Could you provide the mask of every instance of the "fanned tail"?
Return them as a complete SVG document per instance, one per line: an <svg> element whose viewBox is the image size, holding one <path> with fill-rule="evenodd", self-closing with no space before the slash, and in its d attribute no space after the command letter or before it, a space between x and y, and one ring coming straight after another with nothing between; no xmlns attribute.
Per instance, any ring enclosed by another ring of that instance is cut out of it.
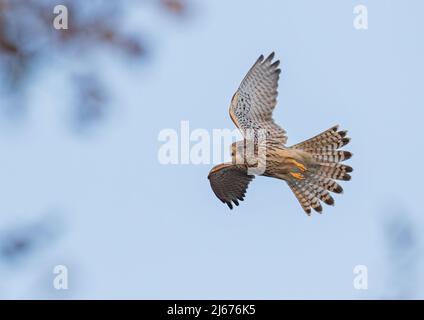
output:
<svg viewBox="0 0 424 320"><path fill-rule="evenodd" d="M329 205L334 205L334 199L329 192L342 193L344 189L334 180L342 180L347 181L352 178L349 173L353 171L352 167L339 162L347 160L353 156L351 152L338 149L348 144L351 140L346 136L348 131L339 131L337 126L335 126L314 137L293 146L291 148L308 152L316 162L312 168L303 173L305 179L292 179L287 182L304 210L309 215L311 212L311 208L320 213L322 212L321 201Z"/></svg>

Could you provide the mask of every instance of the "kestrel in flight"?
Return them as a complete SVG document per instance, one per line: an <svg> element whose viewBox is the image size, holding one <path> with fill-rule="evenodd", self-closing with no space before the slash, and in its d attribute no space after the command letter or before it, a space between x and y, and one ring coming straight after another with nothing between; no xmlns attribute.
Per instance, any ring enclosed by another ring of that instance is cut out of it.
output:
<svg viewBox="0 0 424 320"><path fill-rule="evenodd" d="M321 201L329 205L334 205L334 200L329 192L340 193L344 190L335 180L351 180L349 173L353 171L352 167L341 163L353 156L350 152L339 149L349 143L350 139L346 136L347 132L339 130L338 126L334 126L318 135L290 147L285 146L287 139L285 130L275 123L272 117L272 113L276 105L278 81L281 70L278 68L280 60L273 62L275 53L271 53L265 60L262 54L248 72L233 97L229 108L230 118L242 133L245 140L231 144L232 162L218 165L211 170L208 176L212 189L217 197L231 209L243 199L249 184L255 176L249 169L259 165L259 161L251 161L247 154L247 143L253 144L253 154L257 157L260 144L257 136L258 132L265 132L265 163L264 170L260 175L281 179L286 181L305 212L310 216L311 208L320 213L322 212ZM249 130L254 135L246 135Z"/></svg>

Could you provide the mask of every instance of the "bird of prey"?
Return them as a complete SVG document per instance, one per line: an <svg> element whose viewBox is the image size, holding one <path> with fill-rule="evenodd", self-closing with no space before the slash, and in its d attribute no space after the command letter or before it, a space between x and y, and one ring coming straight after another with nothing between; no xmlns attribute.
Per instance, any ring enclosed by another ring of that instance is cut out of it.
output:
<svg viewBox="0 0 424 320"><path fill-rule="evenodd" d="M320 214L322 210L321 201L329 205L334 205L334 200L330 193L341 193L344 189L334 180L351 180L349 173L353 171L352 167L340 163L352 157L351 153L340 149L351 141L347 136L347 131L339 130L338 124L307 140L291 146L286 146L287 137L284 129L274 122L272 114L277 102L277 90L280 71L279 66L280 60L273 61L274 57L274 51L266 59L262 54L248 72L233 97L229 109L229 113L232 120L243 135L243 141L234 142L231 146L232 161L228 163L223 163L213 167L208 176L212 189L217 197L231 209L243 199L249 184L257 174L253 174L249 169L259 165L259 161L251 161L252 157L247 156L247 143L253 144L253 157L258 155L258 146L265 144L265 168L261 175L285 180L306 213L311 215L311 208ZM256 132L265 132L265 137L260 144ZM248 130L254 134L247 135Z"/></svg>

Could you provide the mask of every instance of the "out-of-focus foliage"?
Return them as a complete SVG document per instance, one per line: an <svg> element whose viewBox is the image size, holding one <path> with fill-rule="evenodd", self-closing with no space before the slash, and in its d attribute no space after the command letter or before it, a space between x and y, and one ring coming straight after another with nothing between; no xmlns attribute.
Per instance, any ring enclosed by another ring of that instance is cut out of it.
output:
<svg viewBox="0 0 424 320"><path fill-rule="evenodd" d="M388 215L383 225L384 237L386 251L389 270L388 277L388 287L386 291L390 295L385 298L396 299L413 299L417 292L419 284L417 277L418 273L420 252L419 248L420 244L419 236L412 220L405 210L399 210L399 211Z"/></svg>
<svg viewBox="0 0 424 320"><path fill-rule="evenodd" d="M2 229L0 233L0 263L14 266L22 264L27 264L29 258L38 252L51 246L63 231L63 222L58 215L49 213L40 217L39 219L14 226L12 226L7 229Z"/></svg>
<svg viewBox="0 0 424 320"><path fill-rule="evenodd" d="M95 50L117 51L119 59L125 60L127 58L142 60L148 51L143 35L149 34L143 30L132 30L126 27L126 10L128 5L137 6L154 6L168 14L183 18L187 12L187 5L185 0L139 0L121 1L99 0L92 1L80 0L0 0L0 95L14 98L13 103L0 105L0 110L15 111L22 111L24 90L29 84L37 81L37 73L44 68L48 68L50 61L68 54L80 62L90 64L89 55ZM74 109L76 114L74 118L79 121L81 126L87 125L96 119L101 119L105 112L108 95L105 91L105 87L96 71L89 70L83 74L72 75L70 80L81 78L83 81L71 81L75 89L71 90L76 93ZM56 16L54 9L56 5L64 5L68 10L68 30L56 30L52 24ZM25 107L31 107L31 103L26 103Z"/></svg>
<svg viewBox="0 0 424 320"><path fill-rule="evenodd" d="M0 228L0 299L9 299L14 298L16 294L22 297L53 298L58 299L69 297L69 295L55 290L52 284L52 279L54 278L53 269L58 263L63 262L65 258L61 254L60 245L64 235L68 230L62 215L56 210L42 213L32 219L18 219L19 221ZM68 258L65 262L72 266L74 266L73 260ZM78 278L78 274L74 277Z"/></svg>

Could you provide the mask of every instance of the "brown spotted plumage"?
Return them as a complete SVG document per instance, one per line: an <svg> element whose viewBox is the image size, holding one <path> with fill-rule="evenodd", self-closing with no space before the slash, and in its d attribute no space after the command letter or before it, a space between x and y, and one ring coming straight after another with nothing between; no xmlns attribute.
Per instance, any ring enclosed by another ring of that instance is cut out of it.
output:
<svg viewBox="0 0 424 320"><path fill-rule="evenodd" d="M221 164L213 168L208 175L212 189L218 198L232 209L234 204L239 206L239 201L243 200L249 183L254 177L250 170L265 162L265 169L260 175L281 179L286 181L305 212L310 215L312 208L319 213L323 212L321 203L334 206L334 199L330 193L342 193L344 189L334 180L342 180L347 181L351 179L350 174L353 170L350 166L340 163L353 157L349 151L339 150L351 141L347 136L347 131L340 130L335 126L307 140L290 147L285 146L287 139L286 132L273 119L272 114L277 102L279 76L281 71L278 67L279 61L273 61L274 53L271 53L266 59L261 55L246 75L232 99L229 110L230 116L234 123L240 130L244 137L244 141L233 143L232 148L232 163ZM250 154L245 147L252 143L254 152ZM266 146L264 157L261 159L260 146Z"/></svg>

